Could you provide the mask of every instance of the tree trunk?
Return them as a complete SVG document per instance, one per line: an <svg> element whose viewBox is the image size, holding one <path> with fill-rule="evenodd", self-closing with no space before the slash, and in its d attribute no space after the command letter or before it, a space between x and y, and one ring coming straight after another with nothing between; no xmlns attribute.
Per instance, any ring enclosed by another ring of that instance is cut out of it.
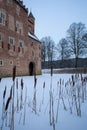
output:
<svg viewBox="0 0 87 130"><path fill-rule="evenodd" d="M76 57L75 60L75 68L79 67L78 66L78 57Z"/></svg>

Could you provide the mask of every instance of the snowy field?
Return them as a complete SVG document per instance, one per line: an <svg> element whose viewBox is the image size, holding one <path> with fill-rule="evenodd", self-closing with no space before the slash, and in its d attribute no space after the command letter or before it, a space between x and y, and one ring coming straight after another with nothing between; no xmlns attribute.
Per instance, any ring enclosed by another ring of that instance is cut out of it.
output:
<svg viewBox="0 0 87 130"><path fill-rule="evenodd" d="M0 130L51 130L87 130L87 83L87 79L83 78L87 76L86 74L77 74L72 76L72 74L53 74L52 76L49 74L41 74L43 75L39 76L33 77L35 76L16 77L15 81L13 84L12 78L3 78L0 83ZM13 93L14 90L14 95Z"/></svg>

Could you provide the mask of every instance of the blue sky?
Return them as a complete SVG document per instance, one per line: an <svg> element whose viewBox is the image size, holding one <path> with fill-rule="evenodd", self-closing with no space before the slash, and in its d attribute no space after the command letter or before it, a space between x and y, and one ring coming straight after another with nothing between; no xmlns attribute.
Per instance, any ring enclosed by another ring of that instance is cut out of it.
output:
<svg viewBox="0 0 87 130"><path fill-rule="evenodd" d="M24 3L28 8L30 12L30 9L35 17L35 33L39 39L46 36L51 36L51 37L54 41L57 44L61 38L67 37L66 36L66 32L70 25L74 22L79 23L77 22L81 22L85 24L87 28L87 0L23 0Z"/></svg>

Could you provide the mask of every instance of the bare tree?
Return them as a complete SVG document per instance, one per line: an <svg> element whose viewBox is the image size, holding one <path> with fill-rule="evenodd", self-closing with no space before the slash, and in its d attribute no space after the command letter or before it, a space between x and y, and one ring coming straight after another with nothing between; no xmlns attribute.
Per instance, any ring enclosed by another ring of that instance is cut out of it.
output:
<svg viewBox="0 0 87 130"><path fill-rule="evenodd" d="M47 54L48 62L49 60L52 64L52 62L55 57L55 44L51 37L47 37Z"/></svg>
<svg viewBox="0 0 87 130"><path fill-rule="evenodd" d="M45 38L42 38L41 41L42 45L41 47L41 51L42 63L43 61L45 66L45 62L47 58L47 47Z"/></svg>
<svg viewBox="0 0 87 130"><path fill-rule="evenodd" d="M42 45L42 61L44 61L44 64L46 60L49 60L47 61L52 63L53 60L55 56L55 44L51 37L49 36L47 37L45 37L41 39Z"/></svg>
<svg viewBox="0 0 87 130"><path fill-rule="evenodd" d="M83 35L85 34L86 30L85 25L81 23L75 23L71 24L67 32L68 36L67 35L67 40L68 42L70 55L75 57L75 67L79 66L78 65L78 58L84 54L85 44L85 42L83 40Z"/></svg>
<svg viewBox="0 0 87 130"><path fill-rule="evenodd" d="M64 38L62 38L57 45L57 48L56 46L58 53L59 51L59 56L62 61L65 59L69 58L70 54L69 56L70 53L68 53L69 51L68 47L68 43L66 39Z"/></svg>
<svg viewBox="0 0 87 130"><path fill-rule="evenodd" d="M87 47L87 32L83 35L82 39L84 43L86 49Z"/></svg>

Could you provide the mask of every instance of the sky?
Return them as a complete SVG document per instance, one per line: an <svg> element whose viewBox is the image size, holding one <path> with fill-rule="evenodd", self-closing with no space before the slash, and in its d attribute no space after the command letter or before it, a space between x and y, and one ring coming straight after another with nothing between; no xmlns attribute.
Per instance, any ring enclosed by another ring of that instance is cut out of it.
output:
<svg viewBox="0 0 87 130"><path fill-rule="evenodd" d="M49 36L53 39L56 44L63 38L65 38L67 34L67 30L68 30L70 25L74 22L78 23L81 22L87 26L87 0L23 0L23 1L25 5L29 10L30 12L31 10L35 18L35 33L37 37L41 40L41 38L48 36Z"/></svg>

